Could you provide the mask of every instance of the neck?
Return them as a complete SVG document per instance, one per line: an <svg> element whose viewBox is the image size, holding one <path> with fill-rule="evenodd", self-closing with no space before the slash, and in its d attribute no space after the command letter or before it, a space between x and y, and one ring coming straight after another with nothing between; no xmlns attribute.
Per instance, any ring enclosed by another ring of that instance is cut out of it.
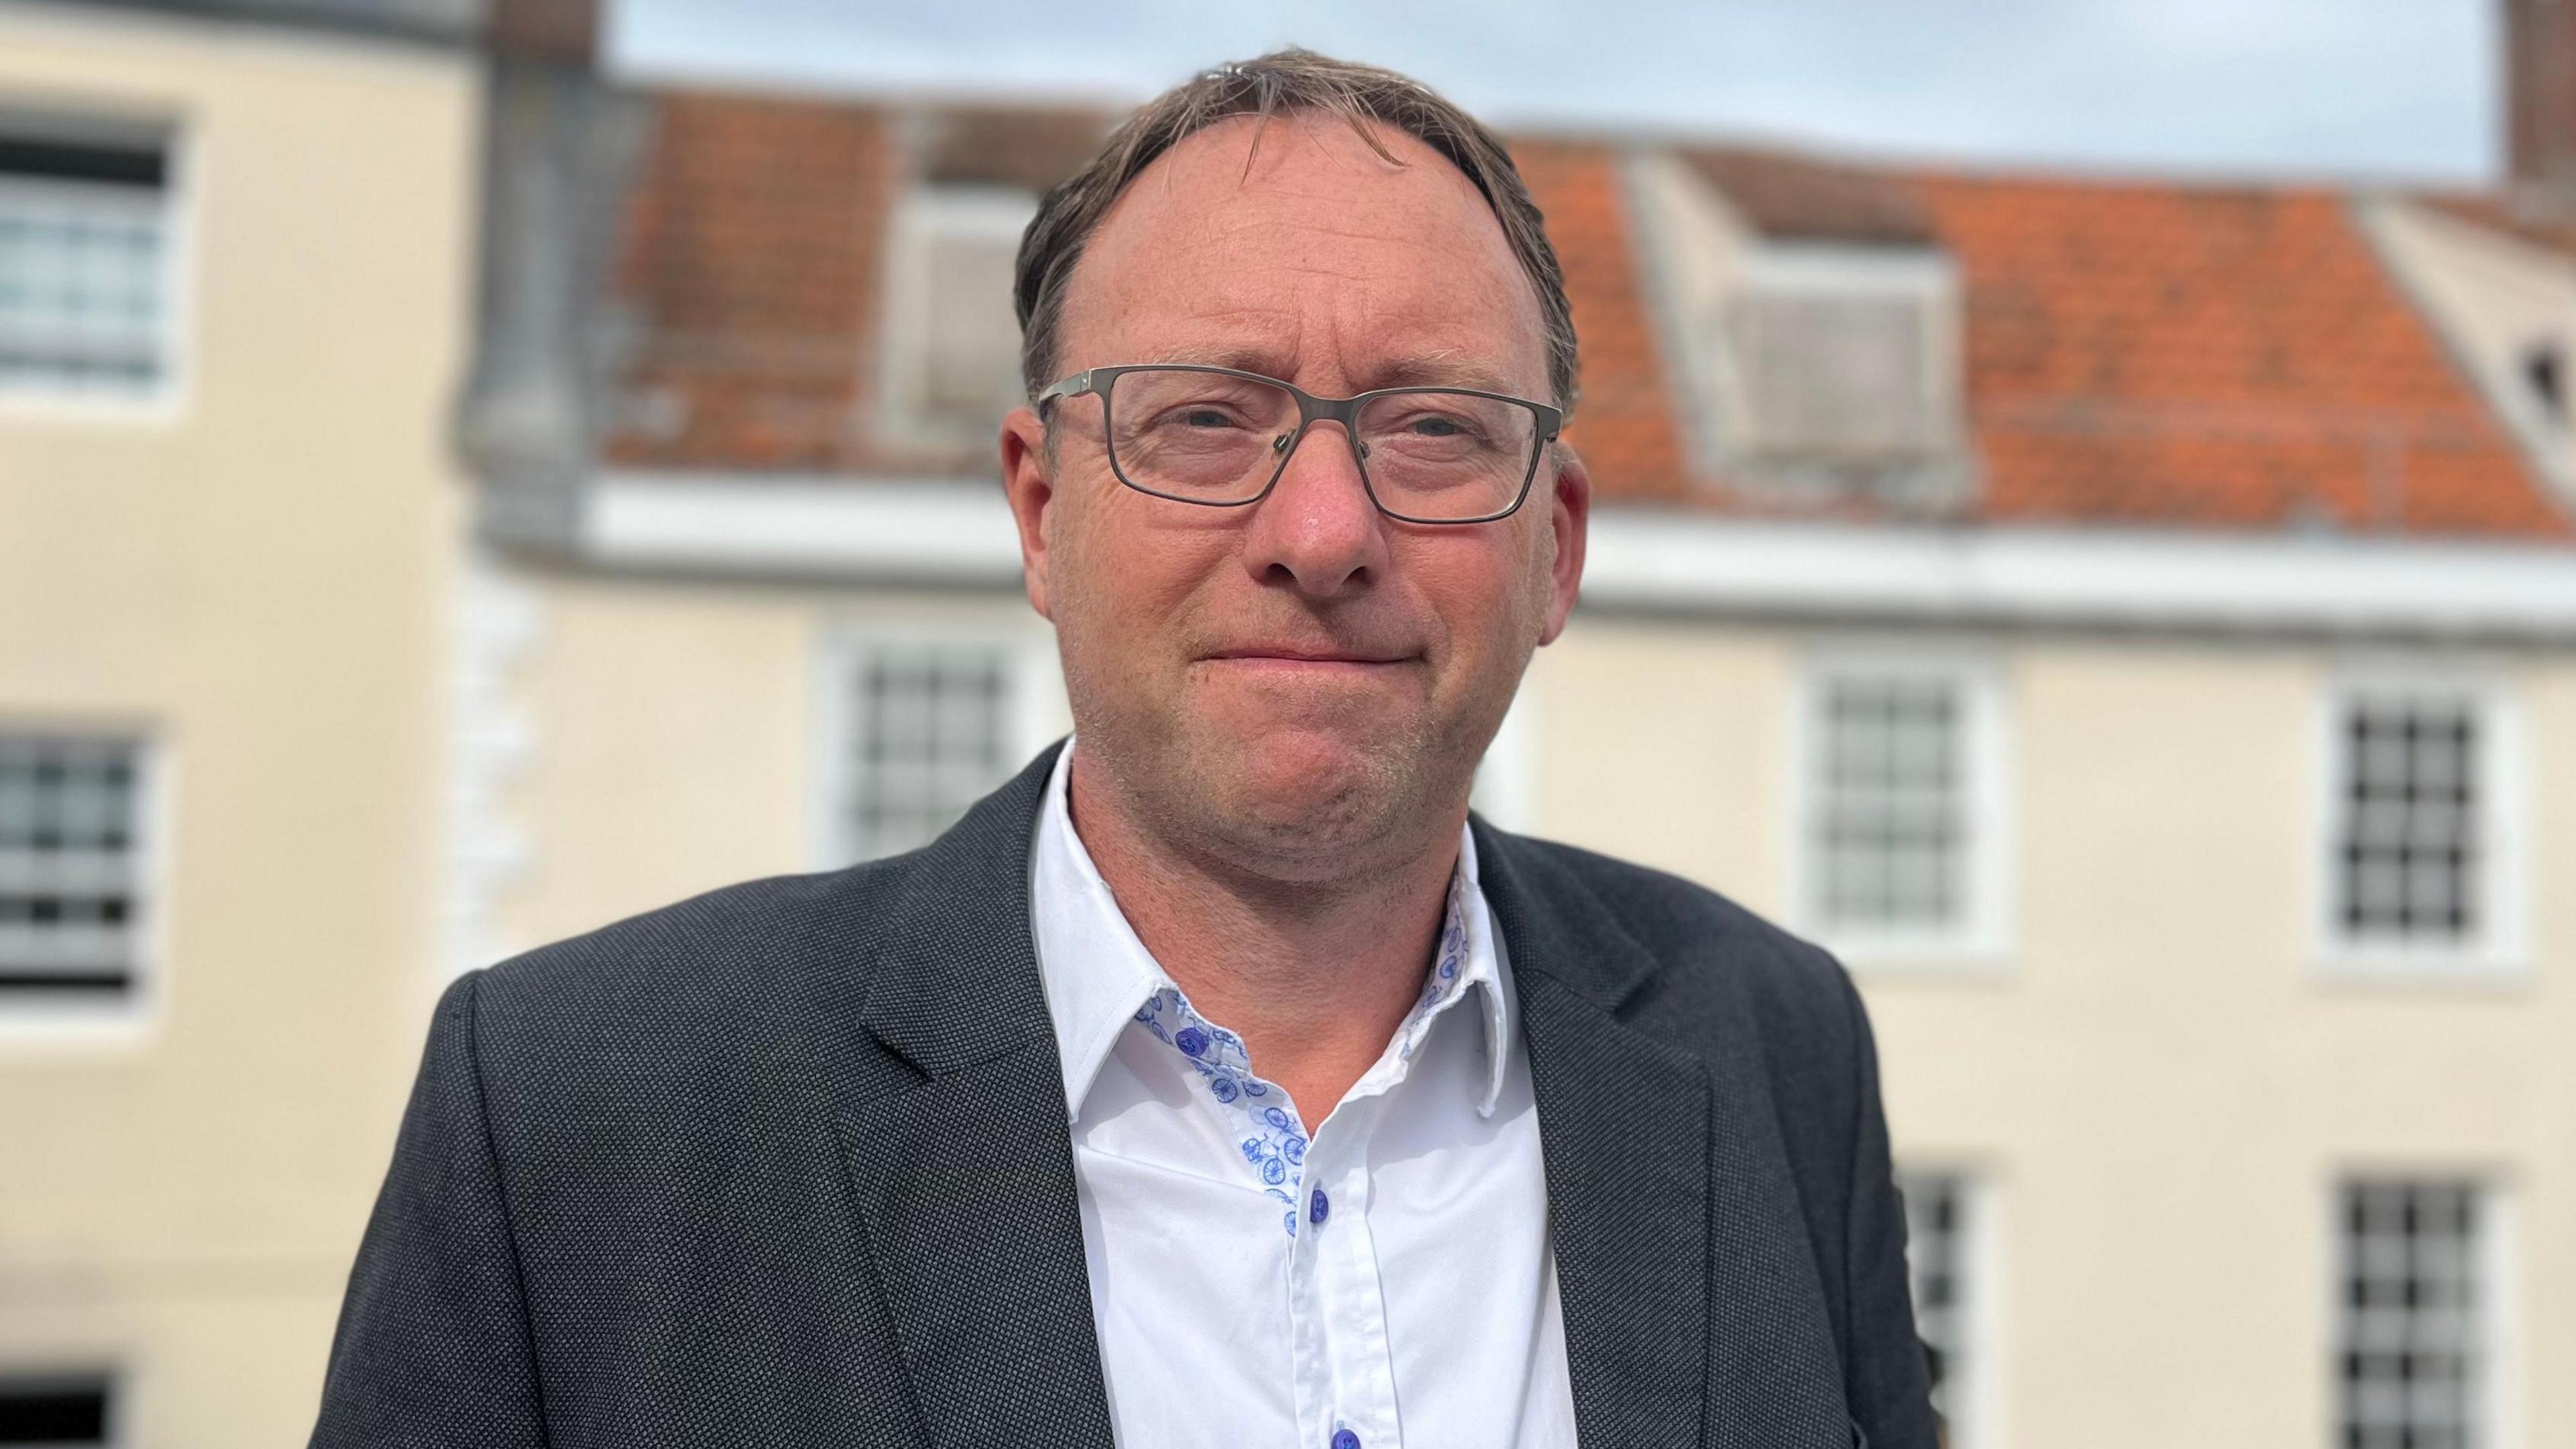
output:
<svg viewBox="0 0 2576 1449"><path fill-rule="evenodd" d="M1242 1036L1253 1070L1288 1093L1311 1132L1378 1058L1416 999L1439 933L1465 804L1385 850L1352 853L1353 868L1326 879L1284 879L1165 840L1145 828L1104 771L1077 750L1071 765L1068 800L1080 839L1139 939L1202 1015Z"/></svg>

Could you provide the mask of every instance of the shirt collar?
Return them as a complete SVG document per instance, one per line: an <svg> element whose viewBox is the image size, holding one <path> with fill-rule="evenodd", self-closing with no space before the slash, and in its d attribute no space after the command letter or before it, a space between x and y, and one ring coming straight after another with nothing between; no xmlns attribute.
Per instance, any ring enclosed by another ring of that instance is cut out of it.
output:
<svg viewBox="0 0 2576 1449"><path fill-rule="evenodd" d="M1083 1101L1121 1033L1151 997L1173 984L1131 927L1073 826L1067 797L1073 742L1069 740L1053 767L1034 833L1030 886L1036 954L1056 1039L1069 1117L1080 1120ZM1479 1110L1489 1117L1502 1089L1513 1027L1513 997L1497 931L1480 889L1473 833L1462 827L1459 859L1452 885L1465 938L1456 966L1456 993L1479 987L1488 1074ZM1397 1049L1406 1055L1426 1031L1433 1006L1451 998L1435 960L1423 997L1398 1029Z"/></svg>

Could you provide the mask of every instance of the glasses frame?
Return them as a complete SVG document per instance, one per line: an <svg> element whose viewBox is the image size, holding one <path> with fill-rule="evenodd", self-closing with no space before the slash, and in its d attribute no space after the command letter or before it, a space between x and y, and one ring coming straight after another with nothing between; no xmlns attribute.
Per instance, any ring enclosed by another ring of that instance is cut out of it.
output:
<svg viewBox="0 0 2576 1449"><path fill-rule="evenodd" d="M1103 400L1103 441L1114 476L1123 485L1150 496L1205 507L1248 507L1263 501L1275 487L1305 436L1317 422L1340 422L1367 497L1382 515L1403 523L1431 526L1468 525L1499 521L1517 511L1527 499L1539 460L1562 431L1563 410L1527 398L1463 387L1409 386L1371 390L1346 398L1322 398L1281 379L1240 369L1198 364L1150 363L1096 367L1068 376L1040 392L1033 405L1043 419L1048 405L1065 396L1096 395ZM1123 472L1109 421L1116 378L1140 371L1180 371L1217 375L1267 384L1282 389L1295 398L1301 414L1295 431L1271 444L1278 457L1272 473L1256 493L1244 499L1210 500L1165 492L1139 484ZM1494 512L1469 518L1426 518L1396 512L1376 494L1354 425L1360 409L1377 398L1428 393L1456 394L1522 406L1534 413L1539 429L1519 487L1508 505Z"/></svg>

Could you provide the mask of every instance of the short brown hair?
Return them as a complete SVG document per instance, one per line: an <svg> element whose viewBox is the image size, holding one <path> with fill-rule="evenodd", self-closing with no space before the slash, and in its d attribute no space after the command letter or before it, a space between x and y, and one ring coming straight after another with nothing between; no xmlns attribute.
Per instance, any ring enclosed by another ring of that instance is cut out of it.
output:
<svg viewBox="0 0 2576 1449"><path fill-rule="evenodd" d="M1023 378L1031 399L1051 383L1065 290L1087 239L1127 184L1178 142L1227 118L1320 112L1345 118L1382 158L1396 159L1369 126L1382 125L1419 139L1457 166L1481 191L1538 298L1545 327L1549 382L1555 404L1570 412L1577 386L1577 345L1561 267L1544 231L1542 216L1502 142L1483 124L1423 84L1396 72L1290 48L1202 73L1150 102L1115 129L1090 164L1045 193L1017 253L1014 301L1023 332Z"/></svg>

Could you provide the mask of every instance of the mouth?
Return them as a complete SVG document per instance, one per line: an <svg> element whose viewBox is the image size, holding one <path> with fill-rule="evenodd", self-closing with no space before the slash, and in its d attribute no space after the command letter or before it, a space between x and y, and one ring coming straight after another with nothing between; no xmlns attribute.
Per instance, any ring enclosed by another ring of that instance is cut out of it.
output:
<svg viewBox="0 0 2576 1449"><path fill-rule="evenodd" d="M1415 655L1388 651L1279 644L1256 644L1221 649L1204 656L1206 662L1288 666L1349 667L1385 667L1411 662Z"/></svg>

